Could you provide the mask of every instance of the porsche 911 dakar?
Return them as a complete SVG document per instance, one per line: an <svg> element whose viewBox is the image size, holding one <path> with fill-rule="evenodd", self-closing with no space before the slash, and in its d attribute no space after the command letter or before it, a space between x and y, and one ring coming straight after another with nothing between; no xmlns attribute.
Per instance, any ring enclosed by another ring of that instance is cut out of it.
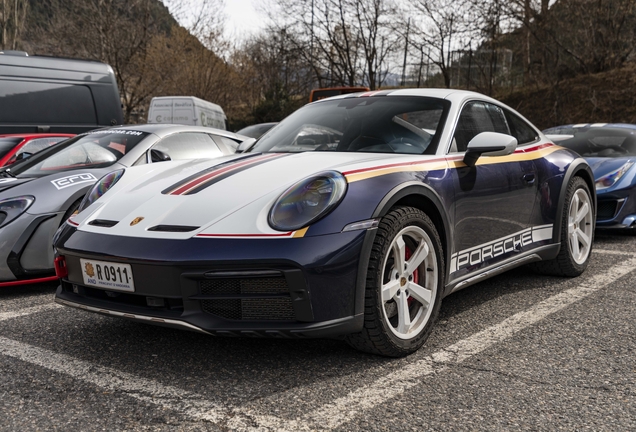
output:
<svg viewBox="0 0 636 432"><path fill-rule="evenodd" d="M404 356L418 349L429 335L444 296L517 266L529 264L540 272L573 277L585 271L592 247L595 207L594 179L588 164L575 153L552 143L518 113L493 99L473 92L419 89L378 91L327 99L304 106L259 139L249 152L212 160L175 162L113 171L99 181L57 235L57 271L62 280L55 297L60 304L117 317L223 336L344 337L354 348L389 356Z"/></svg>

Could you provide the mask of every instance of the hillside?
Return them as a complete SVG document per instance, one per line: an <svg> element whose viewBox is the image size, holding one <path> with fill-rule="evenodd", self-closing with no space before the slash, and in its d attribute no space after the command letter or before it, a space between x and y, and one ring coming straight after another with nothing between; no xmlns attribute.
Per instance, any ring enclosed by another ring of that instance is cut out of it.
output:
<svg viewBox="0 0 636 432"><path fill-rule="evenodd" d="M561 124L597 122L611 122L636 123L636 95L634 91L636 87L636 64L631 63L624 67L600 73L587 75L580 75L570 79L564 80L553 86L544 86L532 88L527 88L507 94L498 94L498 98L524 115L538 127L542 129Z"/></svg>

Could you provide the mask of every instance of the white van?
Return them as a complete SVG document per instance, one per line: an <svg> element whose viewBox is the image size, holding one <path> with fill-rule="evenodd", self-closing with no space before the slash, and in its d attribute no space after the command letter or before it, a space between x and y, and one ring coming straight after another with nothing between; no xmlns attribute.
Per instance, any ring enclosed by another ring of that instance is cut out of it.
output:
<svg viewBox="0 0 636 432"><path fill-rule="evenodd" d="M191 96L167 96L163 97L154 97L151 101L148 113L148 124L177 124L212 127L219 129L226 130L226 117L223 110L219 105Z"/></svg>

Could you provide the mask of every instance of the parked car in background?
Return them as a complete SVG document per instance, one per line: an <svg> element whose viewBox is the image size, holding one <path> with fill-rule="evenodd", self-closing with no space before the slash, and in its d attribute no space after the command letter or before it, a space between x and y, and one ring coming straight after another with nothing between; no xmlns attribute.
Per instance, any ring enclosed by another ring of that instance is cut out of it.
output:
<svg viewBox="0 0 636 432"><path fill-rule="evenodd" d="M55 133L80 133L100 127L123 124L122 108L116 81L112 68L106 64L94 61L68 59L40 56L29 56L25 51L5 51L0 53L0 134L34 132Z"/></svg>
<svg viewBox="0 0 636 432"><path fill-rule="evenodd" d="M263 135L276 125L279 123L277 122L271 122L269 123L263 123L251 125L239 130L235 133L245 136L257 139Z"/></svg>
<svg viewBox="0 0 636 432"><path fill-rule="evenodd" d="M175 125L137 125L131 126L101 129L82 134L44 150L27 159L10 166L0 172L0 286L55 280L52 241L53 235L63 221L76 211L85 194L99 178L114 170L172 160L211 158L234 154L234 149L226 144L228 140L234 142L243 138L233 133L210 128ZM109 225L109 220L102 220L95 223L105 227Z"/></svg>
<svg viewBox="0 0 636 432"><path fill-rule="evenodd" d="M598 197L597 228L616 228L627 229L631 233L636 234L636 124L611 124L595 123L558 126L544 131L555 143L575 151L586 159L594 172L596 192Z"/></svg>
<svg viewBox="0 0 636 432"><path fill-rule="evenodd" d="M0 136L0 167L12 164L17 161L25 159L40 151L68 138L75 136L74 134L6 134Z"/></svg>
<svg viewBox="0 0 636 432"><path fill-rule="evenodd" d="M280 337L296 338L342 336L356 349L388 356L404 356L417 350L430 334L444 296L520 265L533 264L539 272L574 277L586 270L591 252L596 204L590 165L573 151L555 145L515 111L493 99L473 92L442 89L401 89L366 95L344 95L306 105L261 138L249 152L213 160L182 162L115 170L94 186L77 213L60 230L55 243L61 284L55 298L61 304L107 315L223 336Z"/></svg>
<svg viewBox="0 0 636 432"><path fill-rule="evenodd" d="M147 123L152 124L172 124L195 125L210 127L226 130L226 116L223 110L219 105L191 96L167 96L165 97L155 97L151 100L148 115Z"/></svg>

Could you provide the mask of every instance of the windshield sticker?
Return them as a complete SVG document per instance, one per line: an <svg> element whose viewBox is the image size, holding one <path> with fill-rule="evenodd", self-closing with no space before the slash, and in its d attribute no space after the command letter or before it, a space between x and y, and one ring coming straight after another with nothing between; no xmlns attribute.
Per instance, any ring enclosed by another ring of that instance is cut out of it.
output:
<svg viewBox="0 0 636 432"><path fill-rule="evenodd" d="M108 129L106 130L102 130L90 131L83 134L81 135L103 134L117 134L128 135L139 136L143 135L144 132L131 130L122 130L112 129Z"/></svg>
<svg viewBox="0 0 636 432"><path fill-rule="evenodd" d="M83 183L91 182L95 182L98 180L93 174L89 173L84 173L80 174L77 174L56 179L50 182L59 190L72 186Z"/></svg>

